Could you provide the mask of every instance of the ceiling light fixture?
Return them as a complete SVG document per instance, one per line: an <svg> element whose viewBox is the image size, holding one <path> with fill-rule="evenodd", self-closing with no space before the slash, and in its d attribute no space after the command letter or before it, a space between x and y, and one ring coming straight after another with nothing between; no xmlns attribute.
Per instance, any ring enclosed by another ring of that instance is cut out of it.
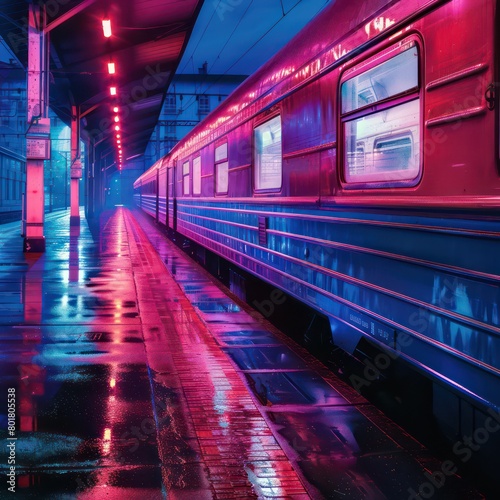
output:
<svg viewBox="0 0 500 500"><path fill-rule="evenodd" d="M110 19L104 19L103 21L102 19L102 24L104 37L108 38L111 37L112 33L111 28L111 23Z"/></svg>

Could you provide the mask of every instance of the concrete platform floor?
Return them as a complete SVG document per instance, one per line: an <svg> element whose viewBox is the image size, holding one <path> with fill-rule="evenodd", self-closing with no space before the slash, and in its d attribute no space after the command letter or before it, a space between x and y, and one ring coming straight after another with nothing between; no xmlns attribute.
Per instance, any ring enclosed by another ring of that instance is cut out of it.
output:
<svg viewBox="0 0 500 500"><path fill-rule="evenodd" d="M12 483L17 498L82 499L241 499L263 498L304 499L381 499L424 498L483 498L464 481L452 474L442 474L443 463L344 384L333 377L318 361L273 328L263 317L240 302L173 245L147 217L119 206L89 225L83 217L79 228L69 228L69 214L63 212L47 216L45 254L23 254L18 224L0 225L0 439L2 443L0 471L8 477L0 487L0 498L7 498Z"/></svg>

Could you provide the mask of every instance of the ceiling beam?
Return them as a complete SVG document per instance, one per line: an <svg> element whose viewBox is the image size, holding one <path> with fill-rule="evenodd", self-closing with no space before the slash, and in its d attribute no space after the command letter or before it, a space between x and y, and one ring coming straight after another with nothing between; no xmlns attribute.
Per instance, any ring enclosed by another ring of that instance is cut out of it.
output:
<svg viewBox="0 0 500 500"><path fill-rule="evenodd" d="M98 0L84 0L79 4L47 25L44 29L44 33L48 33L52 30L60 25L72 17L88 7Z"/></svg>
<svg viewBox="0 0 500 500"><path fill-rule="evenodd" d="M100 107L102 103L99 103L94 105L85 111L80 114L80 118L82 118L84 117L96 109Z"/></svg>

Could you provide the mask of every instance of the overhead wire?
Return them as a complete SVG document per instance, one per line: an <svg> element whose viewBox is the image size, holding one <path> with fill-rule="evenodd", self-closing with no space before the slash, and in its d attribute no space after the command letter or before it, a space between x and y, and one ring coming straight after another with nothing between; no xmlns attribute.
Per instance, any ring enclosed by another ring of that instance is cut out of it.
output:
<svg viewBox="0 0 500 500"><path fill-rule="evenodd" d="M298 2L292 6L288 12L284 14L264 33L230 66L221 74L217 80L209 84L205 89L200 95L204 95L211 88L222 79L223 76L227 75L230 70L247 55L249 51L253 49L264 37L268 35L270 31L276 27L280 22L302 2L302 0L298 0ZM184 109L185 110L192 106L197 99L193 98L186 105ZM243 18L240 18L239 24L240 23Z"/></svg>
<svg viewBox="0 0 500 500"><path fill-rule="evenodd" d="M245 51L242 55L238 57L234 63L230 66L221 74L220 74L218 79L210 83L199 95L205 95L213 86L221 81L223 77L227 75L230 70L247 55L249 51L253 49L257 44L289 14L302 2L302 0L298 0L298 2L291 7L289 11L285 13L282 1L281 2L283 15ZM222 0L219 1L212 14L196 46L189 57L180 73L186 68L191 60L193 63L193 69L194 67L194 63L193 56L209 26ZM247 8L230 35L228 39L216 58L218 58L226 46L235 31L237 26L242 22L253 0L251 0L250 4ZM196 101L196 97L193 97L185 104L184 111L190 108ZM325 4L319 8L315 15L324 8L324 6L331 0L325 0Z"/></svg>
<svg viewBox="0 0 500 500"><path fill-rule="evenodd" d="M184 66L180 72L181 74L187 66L189 62L189 61L193 61L194 66L194 62L193 57L205 34L207 30L210 25L213 18L222 0L219 0L218 4L216 5L212 14L206 25L204 30L199 39L194 49L192 50L191 55L187 60Z"/></svg>
<svg viewBox="0 0 500 500"><path fill-rule="evenodd" d="M284 0L280 0L281 7L282 9L282 13L284 17L286 15L285 12L283 1Z"/></svg>
<svg viewBox="0 0 500 500"><path fill-rule="evenodd" d="M252 4L254 0L250 0L250 1L243 13L234 27L226 41L223 46L218 53L209 69L208 68L207 73L211 70L216 63L222 53L228 44L236 30L246 15ZM186 110L194 100L192 99L187 103ZM205 91L200 94L205 95L207 90L206 88Z"/></svg>
<svg viewBox="0 0 500 500"><path fill-rule="evenodd" d="M208 70L212 69L216 62L220 57L225 48L228 44L236 30L241 23L248 11L254 0L250 0L249 4L236 24L233 29L225 43L215 58L213 63Z"/></svg>

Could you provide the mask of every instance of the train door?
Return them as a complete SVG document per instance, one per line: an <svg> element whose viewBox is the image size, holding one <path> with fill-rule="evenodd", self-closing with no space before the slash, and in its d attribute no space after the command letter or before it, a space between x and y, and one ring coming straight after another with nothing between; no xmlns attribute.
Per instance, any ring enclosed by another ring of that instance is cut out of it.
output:
<svg viewBox="0 0 500 500"><path fill-rule="evenodd" d="M170 201L170 195L169 191L170 191L169 185L170 181L169 175L170 177L170 167L166 166L166 174L165 203L165 209L166 213L165 218L165 225L168 231L169 225L169 217L170 209L169 205Z"/></svg>
<svg viewBox="0 0 500 500"><path fill-rule="evenodd" d="M175 233L177 230L177 206L176 185L176 179L177 163L177 159L174 163L174 167L172 170L172 187L173 209L173 222L172 226Z"/></svg>
<svg viewBox="0 0 500 500"><path fill-rule="evenodd" d="M176 187L176 178L177 162L177 158L173 161L173 165L170 171L171 198L172 212L172 222L171 226L174 231L177 231L177 210Z"/></svg>
<svg viewBox="0 0 500 500"><path fill-rule="evenodd" d="M169 166L167 170L167 228L173 229L173 201L174 195L173 197L174 179L173 180L174 172L174 166Z"/></svg>
<svg viewBox="0 0 500 500"><path fill-rule="evenodd" d="M159 179L159 169L157 169L156 172L156 187L155 191L156 195L156 201L155 206L156 204L155 215L155 220L158 224L159 220L159 184L160 186Z"/></svg>

